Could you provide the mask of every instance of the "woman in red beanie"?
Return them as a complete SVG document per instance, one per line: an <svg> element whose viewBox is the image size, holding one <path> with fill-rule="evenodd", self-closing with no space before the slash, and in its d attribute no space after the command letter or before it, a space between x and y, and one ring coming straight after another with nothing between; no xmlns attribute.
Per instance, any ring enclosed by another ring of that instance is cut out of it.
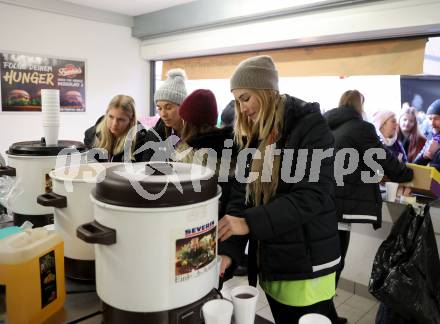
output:
<svg viewBox="0 0 440 324"><path fill-rule="evenodd" d="M180 135L181 139L172 157L174 161L189 163L197 163L209 167L215 171L217 176L223 177L222 181L218 183L222 188L222 192L221 203L228 196L229 188L227 182L234 164L234 152L230 156L230 160L223 159L223 163L229 163L229 167L225 168L230 173L223 175L219 175L219 170L223 152L227 151L231 152L233 140L232 127L227 127L219 129L216 126L218 116L217 105L215 96L210 90L202 89L198 89L191 93L183 102L180 107L179 112L180 117L183 121L183 126ZM224 214L224 204L220 203L220 215ZM228 146L228 139L230 144Z"/></svg>
<svg viewBox="0 0 440 324"><path fill-rule="evenodd" d="M218 115L216 99L214 94L210 90L202 89L198 89L189 95L182 103L179 110L179 115L183 122L183 126L180 135L180 141L173 156L173 160L188 163L198 163L206 166L208 160L207 152L216 155L216 164L222 153L226 139L232 139L232 128L220 129L216 127ZM211 168L216 169L216 165L210 165Z"/></svg>

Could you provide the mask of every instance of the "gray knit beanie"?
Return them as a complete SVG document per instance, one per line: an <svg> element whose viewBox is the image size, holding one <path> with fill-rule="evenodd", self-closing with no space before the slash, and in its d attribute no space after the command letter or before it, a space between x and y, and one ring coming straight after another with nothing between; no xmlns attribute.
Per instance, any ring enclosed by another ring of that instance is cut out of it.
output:
<svg viewBox="0 0 440 324"><path fill-rule="evenodd" d="M433 114L440 115L440 99L438 99L431 103L431 104L428 108L426 114L429 115Z"/></svg>
<svg viewBox="0 0 440 324"><path fill-rule="evenodd" d="M180 106L183 101L187 95L186 86L185 87L186 74L184 70L178 68L176 69L172 69L167 72L167 78L163 84L156 90L154 97L154 102L157 103L157 101L168 101L176 104Z"/></svg>
<svg viewBox="0 0 440 324"><path fill-rule="evenodd" d="M231 91L235 89L268 89L279 90L278 85L278 73L271 57L266 55L251 57L239 63L234 72L230 80L230 87Z"/></svg>

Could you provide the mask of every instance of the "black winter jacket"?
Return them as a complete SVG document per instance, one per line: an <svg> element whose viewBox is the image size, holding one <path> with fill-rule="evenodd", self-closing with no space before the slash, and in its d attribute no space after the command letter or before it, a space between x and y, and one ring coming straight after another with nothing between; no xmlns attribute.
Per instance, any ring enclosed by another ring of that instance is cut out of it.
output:
<svg viewBox="0 0 440 324"><path fill-rule="evenodd" d="M229 140L233 140L233 131L231 127L227 127L220 129L216 129L206 133L200 134L199 136L195 137L188 141L188 145L195 149L210 148L214 150L217 154L219 161L221 161L222 155L225 149L225 141L229 139ZM220 199L219 212L219 218L223 217L226 212L226 206L230 196L231 184L233 180L233 176L235 167L237 153L237 149L235 145L230 148L231 152L231 160L230 167L228 171L228 182L220 182L218 183L222 190L222 194Z"/></svg>
<svg viewBox="0 0 440 324"><path fill-rule="evenodd" d="M146 136L147 147L144 154L144 161L148 162L153 161L164 161L169 160L171 156L174 149L175 144L178 142L179 138L175 138L172 142L169 138L173 133L172 128L166 127L165 123L160 118L154 127L148 130Z"/></svg>
<svg viewBox="0 0 440 324"><path fill-rule="evenodd" d="M86 130L84 136L84 145L89 149L93 149L94 145L97 136L99 139L100 133L95 131L98 125L102 120L105 116L101 116L96 122L94 126L91 127ZM147 132L143 126L137 121L138 127L141 127L139 131L138 130L136 134L135 151L136 151L146 142L147 138ZM119 154L112 156L109 160L100 158L98 154L94 155L93 157L96 161L101 162L123 162L124 154L123 152L119 153ZM145 160L144 153L143 149L142 151L134 155L134 161L132 158L132 162L139 162Z"/></svg>
<svg viewBox="0 0 440 324"><path fill-rule="evenodd" d="M391 181L398 182L406 182L411 180L413 175L413 171L397 160L393 154L384 147L376 133L375 127L370 123L363 120L360 114L353 109L348 107L340 107L329 111L324 114L335 139L335 151L347 148L354 148L359 154L359 162L358 166L354 172L343 177L343 186L336 185L336 201L338 217L338 221L349 223L371 223L375 229L380 228L381 224L382 199L378 183L364 183L361 178L361 173L366 171L371 175L378 170L373 170L365 163L363 158L366 151L372 148L380 148L385 150L386 154L386 159L374 159L383 169L384 173Z"/></svg>
<svg viewBox="0 0 440 324"><path fill-rule="evenodd" d="M296 280L319 277L336 271L340 260L340 256L334 198L333 155L322 160L316 180L310 166L313 149L328 149L333 147L334 139L320 111L318 103L307 103L294 97L286 96L283 132L281 137L276 143L277 148L282 150L282 164L289 165L287 174L294 176L296 169L299 149L306 149L308 153L304 177L295 183L290 183L281 177L276 195L268 204L256 207L245 205L245 185L235 180L231 192L231 196L227 209L228 214L245 218L250 230L249 239L250 239L248 272L250 284L255 285L257 270L263 280ZM229 255L236 264L239 260L246 237L234 236L219 244L219 254ZM293 155L286 154L285 149L293 149ZM242 165L239 154L237 164L238 169ZM249 170L250 164L249 160L245 167Z"/></svg>

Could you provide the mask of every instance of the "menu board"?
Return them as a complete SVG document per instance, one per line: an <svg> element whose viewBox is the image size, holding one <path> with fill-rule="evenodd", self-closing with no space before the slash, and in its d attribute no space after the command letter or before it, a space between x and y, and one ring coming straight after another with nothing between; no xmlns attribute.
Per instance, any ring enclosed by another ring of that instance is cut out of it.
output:
<svg viewBox="0 0 440 324"><path fill-rule="evenodd" d="M86 108L85 97L85 61L54 58L38 55L32 55L16 53L0 53L1 101L1 107L2 111L41 111L41 89L60 89L60 107L62 112L70 111L75 112L84 112Z"/></svg>

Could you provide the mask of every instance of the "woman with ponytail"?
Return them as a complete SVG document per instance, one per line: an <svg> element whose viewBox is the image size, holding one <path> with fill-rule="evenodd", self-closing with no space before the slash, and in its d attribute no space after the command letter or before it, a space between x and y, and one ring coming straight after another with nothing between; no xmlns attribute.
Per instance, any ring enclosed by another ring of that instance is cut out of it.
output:
<svg viewBox="0 0 440 324"><path fill-rule="evenodd" d="M278 88L278 73L270 56L258 56L249 58L238 65L230 80L231 91L235 99L236 118L235 125L235 140L241 149L237 161L237 170L225 215L219 222L219 253L222 257L221 273L239 263L244 246L249 238L249 253L248 276L250 285L256 285L257 278L266 295L276 323L297 323L299 318L306 313L319 313L330 317L331 300L335 293L335 273L338 267L340 258L334 198L333 153L334 138L321 114L318 103L308 103L292 96L280 94ZM318 163L311 163L314 154L320 155ZM301 177L296 174L299 169L303 171ZM245 174L245 182L240 174Z"/></svg>

